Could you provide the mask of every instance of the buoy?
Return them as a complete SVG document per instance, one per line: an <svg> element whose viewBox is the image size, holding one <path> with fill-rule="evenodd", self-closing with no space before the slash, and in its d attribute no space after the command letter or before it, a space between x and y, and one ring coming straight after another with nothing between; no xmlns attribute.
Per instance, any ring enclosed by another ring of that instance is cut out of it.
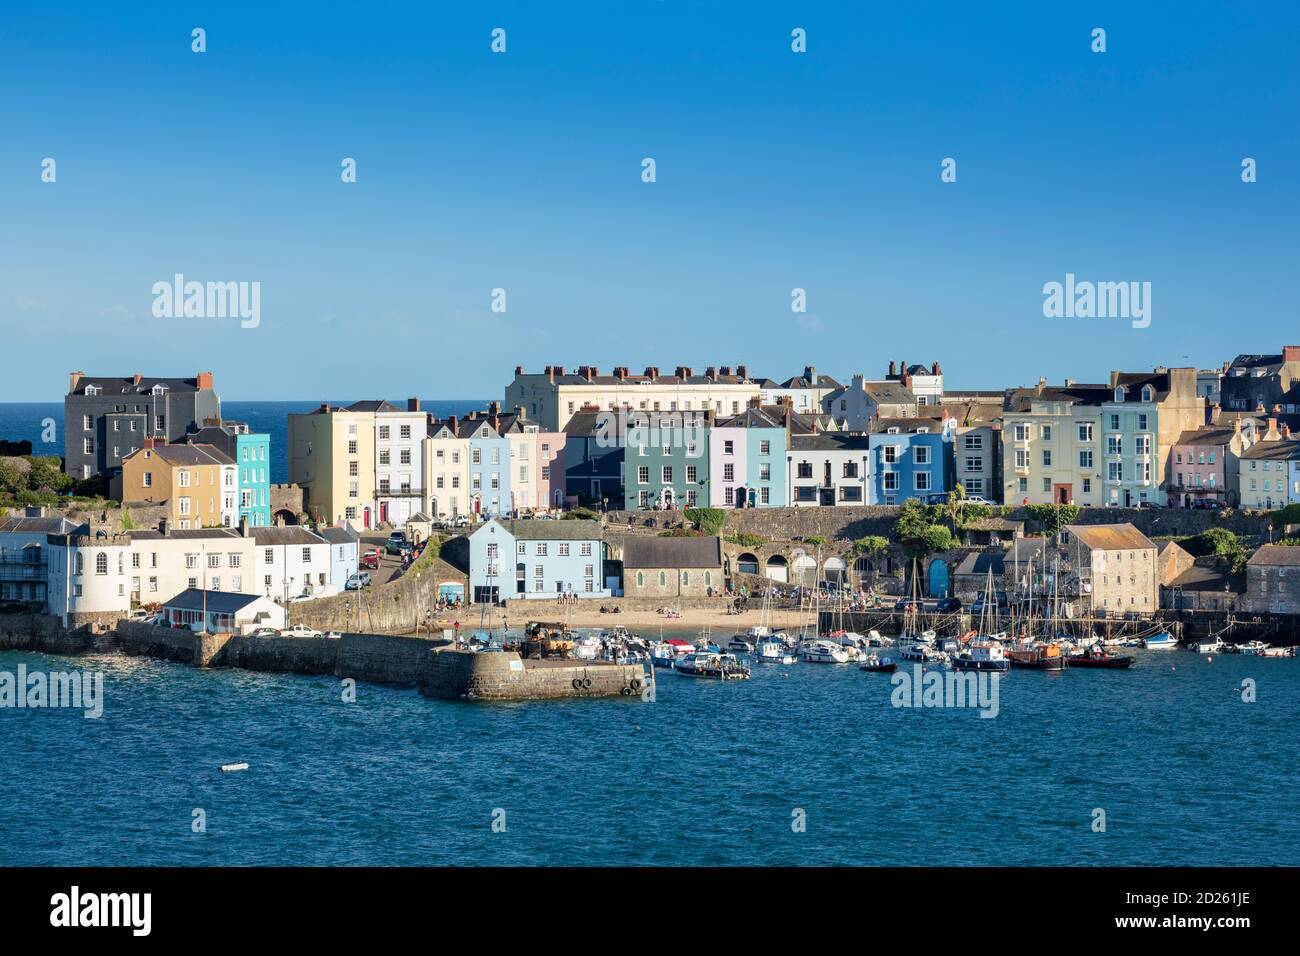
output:
<svg viewBox="0 0 1300 956"><path fill-rule="evenodd" d="M221 765L220 769L223 772L230 772L247 770L249 768L249 764L245 762L238 763L234 763Z"/></svg>

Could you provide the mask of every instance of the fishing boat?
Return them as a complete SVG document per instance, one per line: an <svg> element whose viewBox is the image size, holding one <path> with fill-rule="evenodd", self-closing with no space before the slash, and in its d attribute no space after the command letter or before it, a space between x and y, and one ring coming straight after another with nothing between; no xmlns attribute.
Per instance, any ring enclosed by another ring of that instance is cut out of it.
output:
<svg viewBox="0 0 1300 956"><path fill-rule="evenodd" d="M682 676L722 680L743 680L750 678L750 670L732 654L726 653L702 652L697 651L684 657L676 663L674 670Z"/></svg>
<svg viewBox="0 0 1300 956"><path fill-rule="evenodd" d="M1028 645L1006 651L1006 656L1012 668L1054 671L1064 670L1067 665L1067 658L1062 652L1058 643L1051 642Z"/></svg>
<svg viewBox="0 0 1300 956"><path fill-rule="evenodd" d="M1273 658L1296 657L1296 647L1267 646L1260 652L1260 656Z"/></svg>
<svg viewBox="0 0 1300 956"><path fill-rule="evenodd" d="M1143 646L1148 649L1168 649L1177 647L1177 640L1170 634L1166 631L1161 630L1157 633L1146 637L1143 642Z"/></svg>
<svg viewBox="0 0 1300 956"><path fill-rule="evenodd" d="M848 648L830 640L822 639L815 639L802 642L799 650L801 659L807 662L843 664L849 662L850 656Z"/></svg>
<svg viewBox="0 0 1300 956"><path fill-rule="evenodd" d="M1220 637L1216 636L1210 640L1201 641L1190 645L1188 649L1197 653L1217 653L1223 650L1224 644Z"/></svg>
<svg viewBox="0 0 1300 956"><path fill-rule="evenodd" d="M773 639L768 639L759 642L756 649L755 660L762 663L793 664L797 662L797 657L783 642Z"/></svg>
<svg viewBox="0 0 1300 956"><path fill-rule="evenodd" d="M597 660L601 655L604 649L603 641L595 635L588 634L579 637L574 641L573 653L574 657L580 660Z"/></svg>
<svg viewBox="0 0 1300 956"><path fill-rule="evenodd" d="M1080 654L1069 656L1068 661L1068 668L1120 669L1130 667L1136 660L1135 656L1115 654L1103 646L1094 643Z"/></svg>
<svg viewBox="0 0 1300 956"><path fill-rule="evenodd" d="M734 635L728 643L727 648L728 651L738 653L753 653L755 649L755 645L748 640L746 635Z"/></svg>
<svg viewBox="0 0 1300 956"><path fill-rule="evenodd" d="M935 648L932 644L921 641L916 641L901 647L898 657L902 660L919 663L938 665L948 663L950 659L948 654Z"/></svg>
<svg viewBox="0 0 1300 956"><path fill-rule="evenodd" d="M975 638L955 655L951 657L951 663L954 669L959 670L992 671L997 672L1009 670L1010 663L1001 644L992 640Z"/></svg>

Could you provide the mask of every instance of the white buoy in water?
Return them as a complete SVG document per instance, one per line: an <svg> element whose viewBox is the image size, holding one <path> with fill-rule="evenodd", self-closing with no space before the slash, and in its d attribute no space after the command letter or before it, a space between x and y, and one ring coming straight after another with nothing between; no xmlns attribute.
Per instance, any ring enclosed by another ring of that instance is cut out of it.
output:
<svg viewBox="0 0 1300 956"><path fill-rule="evenodd" d="M223 772L230 772L247 770L249 768L249 764L245 762L238 763L234 763L221 765L220 769Z"/></svg>

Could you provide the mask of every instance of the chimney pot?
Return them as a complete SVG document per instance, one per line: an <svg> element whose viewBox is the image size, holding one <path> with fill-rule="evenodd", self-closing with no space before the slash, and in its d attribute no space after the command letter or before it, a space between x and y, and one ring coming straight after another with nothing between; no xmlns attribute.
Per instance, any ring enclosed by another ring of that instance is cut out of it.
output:
<svg viewBox="0 0 1300 956"><path fill-rule="evenodd" d="M214 386L213 383L213 374L210 370L203 372L199 372L196 377L196 381L197 387L201 390L212 390Z"/></svg>
<svg viewBox="0 0 1300 956"><path fill-rule="evenodd" d="M748 379L748 370L746 365L738 365L736 368L736 376L742 379Z"/></svg>
<svg viewBox="0 0 1300 956"><path fill-rule="evenodd" d="M892 377L897 374L896 369L896 365L895 361L891 360L889 364L888 372L888 376Z"/></svg>
<svg viewBox="0 0 1300 956"><path fill-rule="evenodd" d="M421 411L421 400L417 397L412 397L407 399L407 410L410 412L417 412Z"/></svg>
<svg viewBox="0 0 1300 956"><path fill-rule="evenodd" d="M524 367L521 365L517 365L515 368L515 377L521 377L524 373Z"/></svg>
<svg viewBox="0 0 1300 956"><path fill-rule="evenodd" d="M83 378L85 373L81 371L75 371L70 373L69 378L69 394L75 392L81 378Z"/></svg>

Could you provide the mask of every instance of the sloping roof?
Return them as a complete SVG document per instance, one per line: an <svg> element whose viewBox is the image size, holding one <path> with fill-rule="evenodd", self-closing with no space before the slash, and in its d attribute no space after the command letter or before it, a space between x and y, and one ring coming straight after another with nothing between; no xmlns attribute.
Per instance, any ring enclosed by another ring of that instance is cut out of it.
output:
<svg viewBox="0 0 1300 956"><path fill-rule="evenodd" d="M1018 412L1029 412L1033 401L1069 402L1073 405L1099 405L1113 398L1113 391L1109 386L1100 384L1068 384L1070 385L1011 388L1006 391L1003 404L1005 411Z"/></svg>
<svg viewBox="0 0 1300 956"><path fill-rule="evenodd" d="M583 519L563 520L531 519L527 520L509 519L492 519L491 523L498 524L518 540L553 541L576 540L601 540L601 525L599 521Z"/></svg>
<svg viewBox="0 0 1300 956"><path fill-rule="evenodd" d="M1300 440L1290 439L1292 440L1260 441L1241 453L1241 458L1246 459L1281 460L1291 460L1300 459Z"/></svg>
<svg viewBox="0 0 1300 956"><path fill-rule="evenodd" d="M1230 568L1217 564L1203 564L1197 563L1180 574L1169 583L1166 587L1192 591L1204 591L1221 592L1225 590L1238 593L1245 592L1245 582L1244 575L1231 573Z"/></svg>
<svg viewBox="0 0 1300 956"><path fill-rule="evenodd" d="M172 527L168 531L166 535L155 529L141 529L128 532L131 541L142 540L163 540L168 539L185 540L189 539L196 540L220 538L224 539L241 538L242 536L237 530L225 527L192 529L180 529Z"/></svg>
<svg viewBox="0 0 1300 956"><path fill-rule="evenodd" d="M1050 539L1042 537L1027 537L1014 539L1005 559L1009 563L1016 565L1032 560L1037 563L1041 562L1043 554L1049 549Z"/></svg>
<svg viewBox="0 0 1300 956"><path fill-rule="evenodd" d="M1081 525L1070 525L1065 529L1087 547L1104 551L1154 549L1154 543L1130 523L1117 523L1115 524Z"/></svg>
<svg viewBox="0 0 1300 956"><path fill-rule="evenodd" d="M163 602L164 607L172 609L202 611L206 608L209 613L235 613L260 599L260 595L243 594L220 591L206 591L192 587Z"/></svg>
<svg viewBox="0 0 1300 956"><path fill-rule="evenodd" d="M909 388L896 381L863 381L863 390L875 400L877 404L916 404L915 393Z"/></svg>
<svg viewBox="0 0 1300 956"><path fill-rule="evenodd" d="M1025 522L994 515L970 520L964 526L964 530L1023 532Z"/></svg>
<svg viewBox="0 0 1300 956"><path fill-rule="evenodd" d="M721 564L721 546L719 537L655 537L637 535L626 537L623 550L623 564L626 569L691 568L719 568Z"/></svg>
<svg viewBox="0 0 1300 956"><path fill-rule="evenodd" d="M75 389L68 393L84 395L87 386L94 386L100 389L103 396L136 395L149 394L156 385L161 385L169 390L179 392L198 392L197 378L170 378L142 377L138 385L134 380L134 376L118 377L82 376L78 381Z"/></svg>
<svg viewBox="0 0 1300 956"><path fill-rule="evenodd" d="M1232 426L1214 425L1208 425L1197 429L1182 431L1174 445L1213 446L1225 446L1231 442L1235 430Z"/></svg>
<svg viewBox="0 0 1300 956"><path fill-rule="evenodd" d="M299 545L317 545L323 543L325 539L302 526L283 526L281 527L259 527L251 529L254 538L258 546Z"/></svg>
<svg viewBox="0 0 1300 956"><path fill-rule="evenodd" d="M1123 402L1142 402L1141 394L1144 386L1150 386L1153 393L1152 402L1159 402L1168 396L1171 386L1168 372L1134 373L1115 372L1113 376L1115 387L1124 386Z"/></svg>
<svg viewBox="0 0 1300 956"><path fill-rule="evenodd" d="M865 435L849 435L837 433L793 434L790 441L790 452L823 450L840 451L865 451L869 449L869 437Z"/></svg>
<svg viewBox="0 0 1300 956"><path fill-rule="evenodd" d="M66 534L77 526L66 517L37 517L15 516L0 519L0 532L6 532L26 534Z"/></svg>
<svg viewBox="0 0 1300 956"><path fill-rule="evenodd" d="M1300 566L1300 547L1280 545L1262 545L1248 561L1249 566Z"/></svg>
<svg viewBox="0 0 1300 956"><path fill-rule="evenodd" d="M325 540L334 544L354 544L359 542L360 534L348 527L331 526L320 530L319 535Z"/></svg>
<svg viewBox="0 0 1300 956"><path fill-rule="evenodd" d="M152 451L155 456L170 464L199 466L216 464L223 465L232 465L236 463L221 450L211 445L195 443L180 443L176 444L156 444L150 449L144 446L124 457L123 461L141 456L147 451Z"/></svg>
<svg viewBox="0 0 1300 956"><path fill-rule="evenodd" d="M396 412L400 410L397 407L384 400L362 400L353 403L345 408L346 411L355 412Z"/></svg>
<svg viewBox="0 0 1300 956"><path fill-rule="evenodd" d="M899 433L941 435L943 430L942 420L928 417L901 417L897 418L879 418L872 430L875 434L888 434L891 428L898 429Z"/></svg>
<svg viewBox="0 0 1300 956"><path fill-rule="evenodd" d="M737 415L716 421L715 427L772 428L784 428L784 422L777 406L764 407L750 407Z"/></svg>
<svg viewBox="0 0 1300 956"><path fill-rule="evenodd" d="M995 578L1000 577L1004 574L1005 566L1005 560L1003 552L972 552L966 556L956 570L954 575L965 576L975 575L986 576L991 571Z"/></svg>

